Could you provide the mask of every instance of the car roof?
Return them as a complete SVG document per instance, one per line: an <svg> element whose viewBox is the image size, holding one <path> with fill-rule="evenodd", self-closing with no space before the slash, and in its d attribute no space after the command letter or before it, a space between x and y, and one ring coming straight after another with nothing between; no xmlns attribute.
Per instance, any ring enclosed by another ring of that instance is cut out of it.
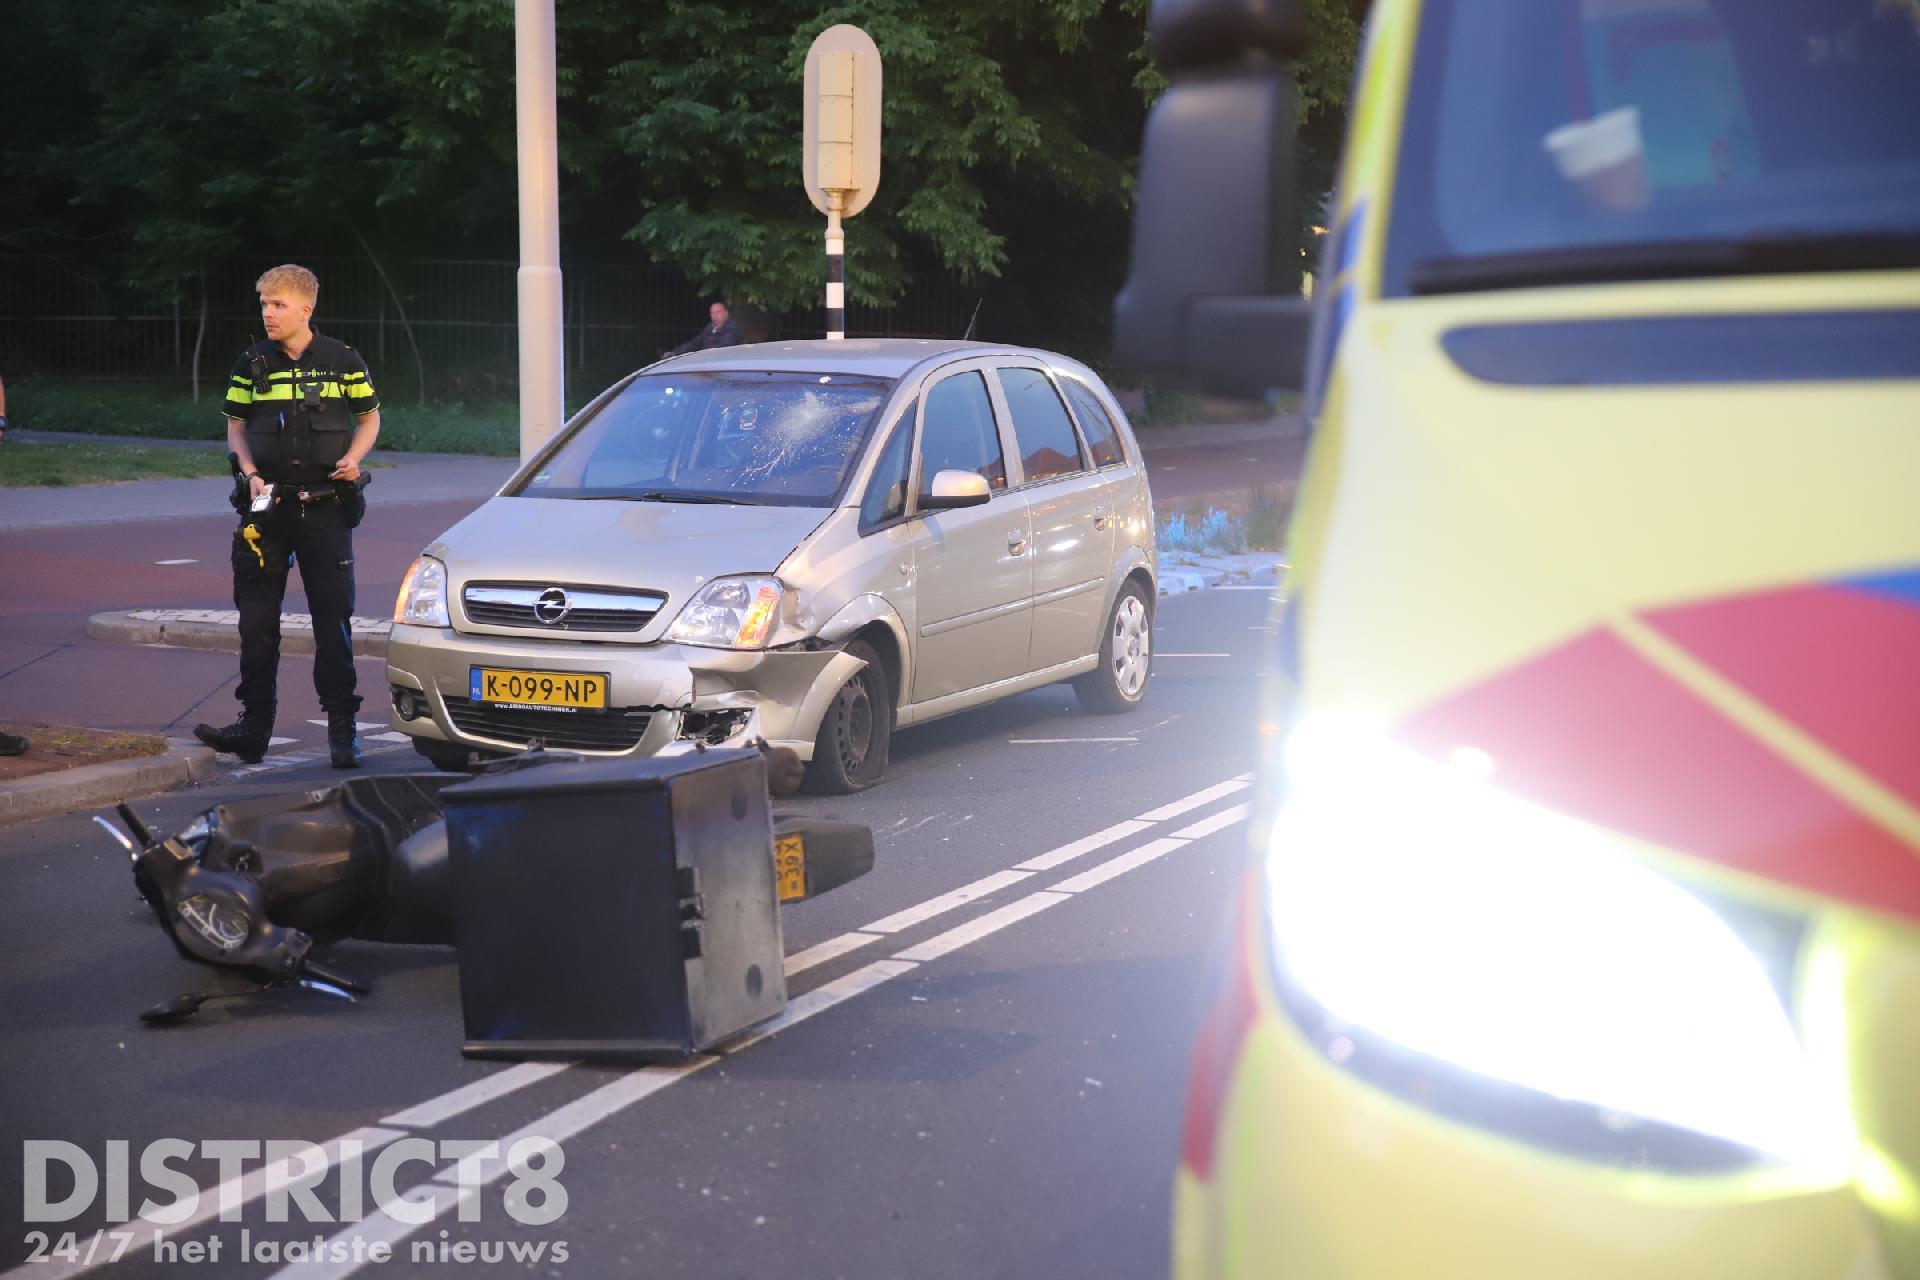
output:
<svg viewBox="0 0 1920 1280"><path fill-rule="evenodd" d="M737 370L857 374L896 379L925 363L960 357L998 353L1026 355L1054 361L1060 358L1047 352L984 342L940 339L886 338L870 339L776 341L702 350L651 365L645 372Z"/></svg>

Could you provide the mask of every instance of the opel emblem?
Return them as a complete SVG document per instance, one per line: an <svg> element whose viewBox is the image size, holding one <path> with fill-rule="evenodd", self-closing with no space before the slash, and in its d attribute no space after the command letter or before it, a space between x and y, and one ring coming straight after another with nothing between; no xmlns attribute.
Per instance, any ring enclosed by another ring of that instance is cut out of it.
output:
<svg viewBox="0 0 1920 1280"><path fill-rule="evenodd" d="M533 607L534 614L537 620L546 625L555 625L564 620L571 608L566 592L558 587L546 589L538 598Z"/></svg>

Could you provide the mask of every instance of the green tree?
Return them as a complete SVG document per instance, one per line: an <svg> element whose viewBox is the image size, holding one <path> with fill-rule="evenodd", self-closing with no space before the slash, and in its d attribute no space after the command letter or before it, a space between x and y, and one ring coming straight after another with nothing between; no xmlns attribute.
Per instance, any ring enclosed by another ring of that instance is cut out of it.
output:
<svg viewBox="0 0 1920 1280"><path fill-rule="evenodd" d="M1065 197L1087 210L1124 215L1144 99L1131 82L1144 64L1142 1L1056 0L1012 6L981 0L866 0L827 7L791 0L748 7L668 0L651 9L592 97L609 155L595 156L595 168L631 184L634 218L625 234L702 284L778 308L810 301L820 290L823 221L807 202L800 184L801 79L806 49L820 31L840 21L860 25L874 37L884 61L883 173L879 192L869 209L848 224L849 295L858 302L882 304L902 294L920 249L940 269L963 279L1000 273L1009 263L1005 224L1022 192ZM988 189L1004 192L1004 204L989 206Z"/></svg>
<svg viewBox="0 0 1920 1280"><path fill-rule="evenodd" d="M563 233L570 255L603 260L624 239L638 255L679 268L696 286L782 309L815 304L821 288L823 223L800 191L801 75L806 47L825 26L852 21L873 34L886 64L883 177L875 202L848 226L849 295L857 307L888 303L931 275L972 282L987 299L983 332L1093 348L1125 268L1128 207L1143 112L1161 83L1144 50L1146 0L838 0L765 0L752 4L714 0L568 0L558 5ZM13 24L16 75L0 79L11 127L0 141L0 244L23 246L179 297L190 296L203 262L226 254L511 255L516 213L513 6L496 0L127 0L108 20L63 0L16 0L27 20ZM1303 227L1312 223L1330 175L1364 0L1306 0L1317 46L1301 67Z"/></svg>

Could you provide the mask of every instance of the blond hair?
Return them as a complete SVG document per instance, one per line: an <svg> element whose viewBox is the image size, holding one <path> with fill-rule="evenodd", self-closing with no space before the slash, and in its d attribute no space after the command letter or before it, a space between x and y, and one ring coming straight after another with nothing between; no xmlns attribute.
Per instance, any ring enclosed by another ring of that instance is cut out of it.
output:
<svg viewBox="0 0 1920 1280"><path fill-rule="evenodd" d="M268 269L256 282L256 292L263 295L273 292L285 292L303 298L311 304L317 301L319 282L313 272L296 264L285 264Z"/></svg>

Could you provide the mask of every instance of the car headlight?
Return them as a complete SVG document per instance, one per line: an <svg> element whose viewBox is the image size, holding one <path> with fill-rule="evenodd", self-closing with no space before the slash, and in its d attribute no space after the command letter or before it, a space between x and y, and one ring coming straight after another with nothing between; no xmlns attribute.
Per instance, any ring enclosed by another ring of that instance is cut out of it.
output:
<svg viewBox="0 0 1920 1280"><path fill-rule="evenodd" d="M696 593L676 619L666 636L668 642L731 649L763 649L775 627L786 588L777 578L765 576L714 579Z"/></svg>
<svg viewBox="0 0 1920 1280"><path fill-rule="evenodd" d="M1285 752L1286 793L1265 859L1269 933L1282 986L1304 994L1330 1025L1353 1033L1328 1037L1330 1055L1343 1062L1361 1038L1383 1040L1401 1055L1457 1068L1465 1079L1509 1087L1509 1101L1478 1106L1558 1109L1548 1127L1566 1128L1567 1103L1617 1132L1637 1125L1701 1136L1824 1172L1845 1167L1850 1146L1844 1101L1813 1071L1763 959L1708 902L1620 851L1612 838L1574 819L1502 794L1484 782L1493 762L1481 752L1462 750L1445 766L1392 743L1381 732L1332 717L1308 716L1291 733Z"/></svg>
<svg viewBox="0 0 1920 1280"><path fill-rule="evenodd" d="M393 618L394 623L441 627L451 626L447 601L447 575L445 565L435 558L423 555L415 560L405 575L397 597Z"/></svg>

